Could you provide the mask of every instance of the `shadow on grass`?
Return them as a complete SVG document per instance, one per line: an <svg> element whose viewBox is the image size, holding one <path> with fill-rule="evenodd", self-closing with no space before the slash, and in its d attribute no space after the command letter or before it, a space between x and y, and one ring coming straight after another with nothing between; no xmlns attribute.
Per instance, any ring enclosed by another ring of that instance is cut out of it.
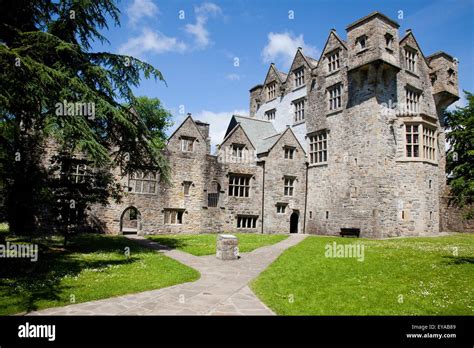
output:
<svg viewBox="0 0 474 348"><path fill-rule="evenodd" d="M170 248L173 249L183 248L189 245L185 240L173 238L165 237L167 238L163 238L159 237L161 238L153 238L149 239L159 244L161 244Z"/></svg>
<svg viewBox="0 0 474 348"><path fill-rule="evenodd" d="M444 257L446 263L451 264L459 265L464 264L474 264L474 257L468 257L450 256L443 256L443 259Z"/></svg>
<svg viewBox="0 0 474 348"><path fill-rule="evenodd" d="M61 247L55 242L48 245L40 244L38 262L32 262L28 259L16 259L10 258L0 259L0 290L1 302L8 307L14 306L28 312L38 309L38 303L42 301L63 301L64 305L68 304L66 297L71 287L60 283L65 276L73 278L77 276L85 269L94 269L101 270L112 266L129 264L138 261L138 257L134 257L119 259L104 259L100 254L95 258L83 259L80 254L89 253L110 253L115 254L119 257L124 254L125 247L129 247L133 254L148 252L130 241L118 238L92 235L81 235L72 239L71 244L65 249ZM0 308L0 314L6 310ZM19 238L14 242L20 242ZM25 238L20 239L25 242Z"/></svg>

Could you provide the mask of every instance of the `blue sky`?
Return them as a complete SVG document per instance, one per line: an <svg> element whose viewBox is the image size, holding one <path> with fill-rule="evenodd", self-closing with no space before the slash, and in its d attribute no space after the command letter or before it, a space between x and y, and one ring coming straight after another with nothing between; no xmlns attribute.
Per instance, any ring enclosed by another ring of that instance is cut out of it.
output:
<svg viewBox="0 0 474 348"><path fill-rule="evenodd" d="M121 13L121 26L111 28L103 33L110 40L110 45L95 45L93 50L108 51L136 56L152 64L163 72L167 84L144 79L135 94L159 98L167 109L173 113L175 123L180 124L186 112L191 112L195 118L211 123L211 134L213 143L221 141L231 113L248 114L249 88L263 82L270 62L275 62L279 69L286 72L297 47L302 46L306 54L317 59L326 41L331 28L335 28L340 36L346 37L345 29L347 25L373 11L377 10L396 20L400 25L400 38L409 27L413 32L425 55L442 50L459 59L459 88L474 92L474 0L468 0L399 0L395 1L319 0L221 0L202 1L180 0L127 0L118 2Z"/></svg>

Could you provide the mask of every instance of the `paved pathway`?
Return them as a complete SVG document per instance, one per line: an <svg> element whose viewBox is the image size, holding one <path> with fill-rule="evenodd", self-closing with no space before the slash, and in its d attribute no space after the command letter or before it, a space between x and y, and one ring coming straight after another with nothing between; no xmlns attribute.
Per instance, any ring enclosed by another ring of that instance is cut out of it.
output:
<svg viewBox="0 0 474 348"><path fill-rule="evenodd" d="M304 239L306 235L290 235L288 238L276 244L262 247L248 253L242 253L240 259L235 261L224 261L216 259L215 255L203 256L196 256L177 250L171 250L156 243L140 237L128 237L141 244L155 249L176 260L199 271L202 275L199 280L156 290L60 307L52 308L30 313L28 315L275 315L272 311L261 302L248 287L248 283L271 264L283 251Z"/></svg>

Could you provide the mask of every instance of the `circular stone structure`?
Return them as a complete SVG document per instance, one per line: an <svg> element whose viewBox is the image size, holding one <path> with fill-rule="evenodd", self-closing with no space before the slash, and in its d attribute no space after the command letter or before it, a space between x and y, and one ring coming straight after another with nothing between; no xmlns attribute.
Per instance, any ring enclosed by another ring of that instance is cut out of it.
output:
<svg viewBox="0 0 474 348"><path fill-rule="evenodd" d="M216 258L222 260L237 260L239 256L238 241L237 237L233 235L229 234L219 234L217 238Z"/></svg>

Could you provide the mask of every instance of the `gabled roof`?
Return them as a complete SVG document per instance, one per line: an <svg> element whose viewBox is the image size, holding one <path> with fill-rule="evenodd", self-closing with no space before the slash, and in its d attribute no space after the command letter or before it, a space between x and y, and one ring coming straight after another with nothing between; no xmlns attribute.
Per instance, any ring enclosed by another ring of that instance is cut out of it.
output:
<svg viewBox="0 0 474 348"><path fill-rule="evenodd" d="M399 42L400 44L411 36L413 39L417 47L416 47L422 56L427 66L429 66L429 62L423 53L420 46L417 41L411 30L407 30L406 34L405 35Z"/></svg>
<svg viewBox="0 0 474 348"><path fill-rule="evenodd" d="M272 145L269 147L267 151L271 151L273 148L279 141L284 135L287 131L291 132L294 138L304 153L306 153L305 149L299 141L298 139L292 130L291 127L288 126L285 131L284 131L279 134L276 135L279 136L275 138Z"/></svg>
<svg viewBox="0 0 474 348"><path fill-rule="evenodd" d="M270 121L262 120L245 116L233 115L230 122L223 142L228 138L237 126L241 127L255 148L258 153L264 152L268 149L268 145L269 141L267 139L276 135L278 135L278 133Z"/></svg>
<svg viewBox="0 0 474 348"><path fill-rule="evenodd" d="M193 119L190 113L188 115L179 126L168 138L168 143L170 139L174 137L174 136L183 125L190 119L190 120L195 127L199 135L201 135L202 140L206 140ZM199 120L198 122L200 122Z"/></svg>
<svg viewBox="0 0 474 348"><path fill-rule="evenodd" d="M264 80L264 86L266 83L271 70L273 69L274 70L276 75L280 82L281 83L283 83L286 79L286 75L285 73L281 73L276 67L274 63L271 63Z"/></svg>
<svg viewBox="0 0 474 348"><path fill-rule="evenodd" d="M326 53L326 48L332 36L340 43L343 48L347 50L347 47L346 42L339 37L336 32L335 29L332 29L329 34L324 46L321 52L319 61L323 61L323 57ZM317 68L317 65L316 66Z"/></svg>

